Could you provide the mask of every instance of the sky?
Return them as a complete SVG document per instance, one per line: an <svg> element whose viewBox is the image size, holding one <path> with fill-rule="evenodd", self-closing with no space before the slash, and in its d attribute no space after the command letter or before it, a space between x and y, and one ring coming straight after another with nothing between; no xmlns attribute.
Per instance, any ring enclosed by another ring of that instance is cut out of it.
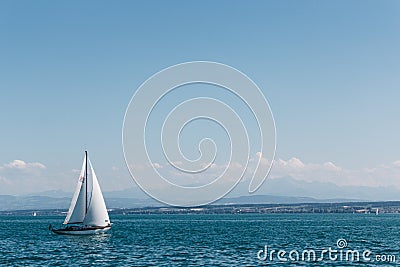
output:
<svg viewBox="0 0 400 267"><path fill-rule="evenodd" d="M119 1L115 2L103 1L0 1L0 194L22 194L57 189L72 191L85 149L87 149L104 191L120 190L135 186L127 170L122 149L122 127L125 111L136 89L152 75L167 67L180 63L197 60L218 62L229 65L243 72L259 86L269 103L275 120L277 142L275 164L270 177L290 176L308 181L321 180L343 185L386 186L400 187L399 101L400 97L400 3L395 1L253 1L249 3L238 1ZM197 152L198 129L216 130L215 139L224 138L213 126L200 123L182 139L184 153ZM230 98L228 94L205 88L197 91L186 91L165 99L165 106L173 107L179 99L210 93L219 99ZM245 109L240 109L246 121L250 121ZM258 152L254 150L251 155L255 159ZM240 103L233 99L233 106ZM223 165L223 159L215 168Z"/></svg>

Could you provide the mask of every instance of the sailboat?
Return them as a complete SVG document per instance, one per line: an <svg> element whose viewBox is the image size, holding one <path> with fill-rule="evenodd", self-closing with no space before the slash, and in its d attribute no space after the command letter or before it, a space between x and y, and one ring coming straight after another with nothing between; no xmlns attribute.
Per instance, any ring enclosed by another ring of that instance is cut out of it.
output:
<svg viewBox="0 0 400 267"><path fill-rule="evenodd" d="M103 196L95 173L92 165L88 157L87 151L85 151L85 155L81 171L73 198L72 199L68 212L62 227L55 229L52 225L48 226L51 231L57 234L72 235L86 235L90 234L103 233L107 231L111 228L111 224ZM91 174L89 178L88 174L88 169L89 165Z"/></svg>

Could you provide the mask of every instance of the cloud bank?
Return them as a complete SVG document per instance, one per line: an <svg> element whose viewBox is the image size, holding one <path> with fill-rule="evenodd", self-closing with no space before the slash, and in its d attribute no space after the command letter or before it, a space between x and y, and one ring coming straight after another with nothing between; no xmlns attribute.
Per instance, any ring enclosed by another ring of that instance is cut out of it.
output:
<svg viewBox="0 0 400 267"><path fill-rule="evenodd" d="M305 184L314 183L314 184L329 183L341 187L364 187L379 188L386 187L395 188L400 190L400 161L396 161L367 168L353 169L343 167L329 161L313 163L311 162L305 162L296 157L286 159L279 158L273 161L272 169L263 185L257 193L262 193L266 187L268 187L269 180L277 180L289 177L297 181L301 181ZM145 169L154 167L163 177L169 181L182 186L200 186L212 182L227 169L228 164L213 164L204 172L194 174L190 173L182 172L172 167L167 163L158 163L150 165L139 165L132 167ZM256 166L256 162L260 159L260 167L268 167L269 163L267 159L261 157L260 153L256 153L249 161L249 164L240 184L249 184L251 178ZM232 162L228 171L232 174L232 179L236 180L241 174L243 164ZM151 175L150 170L147 174ZM302 192L299 192L300 197Z"/></svg>
<svg viewBox="0 0 400 267"><path fill-rule="evenodd" d="M42 176L43 171L47 169L45 165L39 162L27 162L17 159L7 163L0 166L0 194L18 194L30 192L32 189L40 187L45 185L47 181Z"/></svg>
<svg viewBox="0 0 400 267"><path fill-rule="evenodd" d="M400 191L400 160L365 168L355 169L345 168L332 162L306 162L297 157L287 159L277 158L274 162L270 173L265 182L255 194L275 193L270 191L272 184L285 184L288 177L307 187L312 184L314 189L318 190L319 186L330 184L335 186L352 188L355 197L357 197L357 192L353 189L363 187L376 188L387 188ZM0 165L0 194L12 194L16 195L53 190L73 191L79 170L55 171L47 168L45 164L38 162L27 162L17 159ZM213 163L206 172L194 174L182 172L166 163L155 162L151 165L142 165L138 164L133 168L154 168L168 180L183 186L200 186L211 182L224 172L228 165ZM104 178L101 182L103 191L121 190L136 187L125 166L110 166L110 173L98 173L98 176ZM260 161L261 167L268 166L268 161L258 153L250 159L248 167L239 185L241 194L247 194L247 188L257 160L261 157ZM229 170L233 179L240 175L243 165L233 162ZM302 196L306 192L301 190L295 195Z"/></svg>

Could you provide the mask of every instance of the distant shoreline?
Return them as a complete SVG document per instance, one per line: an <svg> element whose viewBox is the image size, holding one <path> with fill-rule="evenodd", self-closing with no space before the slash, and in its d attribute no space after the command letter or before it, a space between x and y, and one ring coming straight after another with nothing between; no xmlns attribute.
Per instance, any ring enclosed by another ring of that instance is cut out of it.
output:
<svg viewBox="0 0 400 267"><path fill-rule="evenodd" d="M210 205L199 207L193 207L189 208L165 206L153 207L131 208L109 208L110 215L150 214L266 214L281 213L285 214L296 213L348 213L371 214L376 214L378 209L378 214L388 213L393 214L400 213L400 201L380 201L378 202L351 202L329 203L305 203L283 204L244 204ZM65 215L68 210L60 209L27 209L25 210L14 210L0 211L0 215L21 216L25 215L29 216L58 215Z"/></svg>

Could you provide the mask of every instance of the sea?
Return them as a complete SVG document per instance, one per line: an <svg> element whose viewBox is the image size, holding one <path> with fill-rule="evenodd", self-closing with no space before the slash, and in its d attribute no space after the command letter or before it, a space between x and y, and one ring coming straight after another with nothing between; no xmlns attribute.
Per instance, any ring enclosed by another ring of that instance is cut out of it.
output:
<svg viewBox="0 0 400 267"><path fill-rule="evenodd" d="M113 226L109 233L89 236L66 236L53 234L48 228L49 224L57 225L65 219L60 216L0 216L0 266L280 266L394 266L400 263L400 214L222 214L140 214L111 216Z"/></svg>

